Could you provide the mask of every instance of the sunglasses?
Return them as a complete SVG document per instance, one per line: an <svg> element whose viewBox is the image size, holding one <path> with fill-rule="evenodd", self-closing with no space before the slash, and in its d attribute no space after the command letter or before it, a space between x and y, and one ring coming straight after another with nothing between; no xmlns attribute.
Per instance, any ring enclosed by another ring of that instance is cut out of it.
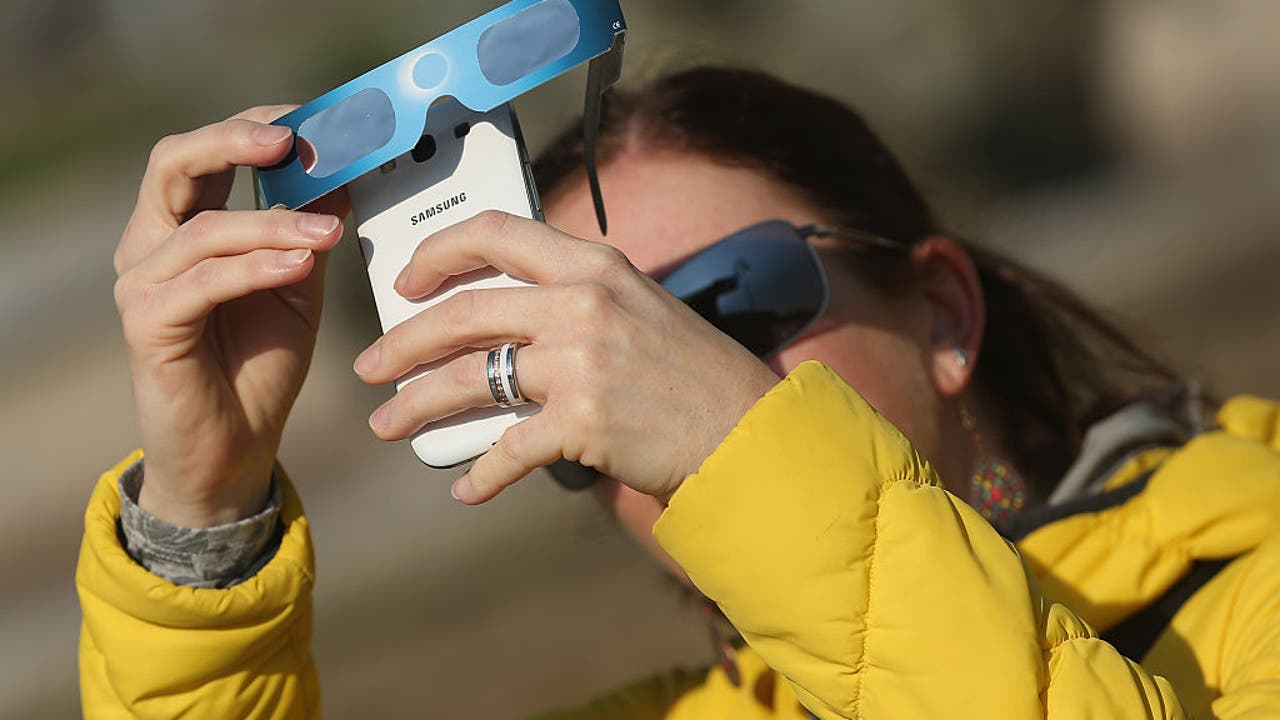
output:
<svg viewBox="0 0 1280 720"><path fill-rule="evenodd" d="M906 251L910 244L847 228L824 225L797 226L776 219L751 226L722 239L684 260L658 279L663 287L724 333L765 361L809 331L826 311L830 294L826 273L815 248L807 241L813 237L834 237L845 241L857 248ZM563 459L548 467L555 480L568 490L581 490L593 485L600 476L597 470Z"/></svg>
<svg viewBox="0 0 1280 720"><path fill-rule="evenodd" d="M412 150L427 124L429 110L439 99L452 98L471 110L485 113L590 60L584 125L588 175L602 230L606 224L593 155L603 94L620 77L626 28L618 0L514 0L344 84L273 122L292 129L296 137L292 152L279 164L254 171L258 206L298 208Z"/></svg>

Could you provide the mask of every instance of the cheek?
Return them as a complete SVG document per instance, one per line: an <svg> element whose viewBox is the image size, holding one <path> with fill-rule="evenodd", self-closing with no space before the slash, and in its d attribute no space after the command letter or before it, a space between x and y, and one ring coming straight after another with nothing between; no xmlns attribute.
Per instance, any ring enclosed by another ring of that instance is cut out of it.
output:
<svg viewBox="0 0 1280 720"><path fill-rule="evenodd" d="M937 396L932 392L924 357L917 343L908 337L879 328L846 323L829 331L801 339L779 352L769 365L780 374L785 374L806 360L819 360L837 373L880 413L927 454L938 443L931 418L935 415Z"/></svg>

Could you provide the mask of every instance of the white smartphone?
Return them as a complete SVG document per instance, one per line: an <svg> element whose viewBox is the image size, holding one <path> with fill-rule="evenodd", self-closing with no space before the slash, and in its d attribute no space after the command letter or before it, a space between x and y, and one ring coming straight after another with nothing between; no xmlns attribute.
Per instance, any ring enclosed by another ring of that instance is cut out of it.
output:
<svg viewBox="0 0 1280 720"><path fill-rule="evenodd" d="M361 248L383 332L464 289L510 287L530 284L489 268L457 277L426 299L407 301L394 290L393 283L420 243L434 233L491 208L542 221L543 217L514 109L505 104L487 113L477 113L450 99L431 107L425 132L414 150L348 184ZM437 469L455 466L485 453L508 427L540 410L537 404L508 408L472 409L437 422L412 438L411 445L419 460ZM419 367L396 382L397 392L452 358ZM486 382L485 377L476 377L477 384Z"/></svg>

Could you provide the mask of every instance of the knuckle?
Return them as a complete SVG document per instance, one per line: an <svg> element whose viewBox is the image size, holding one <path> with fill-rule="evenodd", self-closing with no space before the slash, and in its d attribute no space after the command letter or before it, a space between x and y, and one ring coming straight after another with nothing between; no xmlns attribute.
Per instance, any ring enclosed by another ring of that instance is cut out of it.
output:
<svg viewBox="0 0 1280 720"><path fill-rule="evenodd" d="M287 240L291 239L299 234L297 220L293 212L278 207L264 211L262 215L267 232L280 239Z"/></svg>
<svg viewBox="0 0 1280 720"><path fill-rule="evenodd" d="M159 302L160 290L159 286L151 284L147 284L136 292L136 303L139 308L147 308L153 306Z"/></svg>
<svg viewBox="0 0 1280 720"><path fill-rule="evenodd" d="M159 301L160 286L152 283L139 283L131 271L117 280L113 288L113 294L118 310L123 317L141 312L154 305Z"/></svg>
<svg viewBox="0 0 1280 720"><path fill-rule="evenodd" d="M606 276L614 276L630 268L630 263L625 254L619 248L603 243L596 243L593 252L593 259L596 272Z"/></svg>
<svg viewBox="0 0 1280 720"><path fill-rule="evenodd" d="M382 408L387 419L385 425L372 427L373 434L380 439L389 441L397 439L404 434L405 417L414 410L413 393L403 392L396 393Z"/></svg>
<svg viewBox="0 0 1280 720"><path fill-rule="evenodd" d="M184 234L188 235L192 241L206 238L211 234L215 232L218 227L221 213L211 210L202 210L184 223Z"/></svg>
<svg viewBox="0 0 1280 720"><path fill-rule="evenodd" d="M431 262L429 256L431 249L436 243L423 240L417 244L414 248L406 265L406 271L408 268L431 267Z"/></svg>
<svg viewBox="0 0 1280 720"><path fill-rule="evenodd" d="M220 271L219 264L210 259L205 259L196 264L191 270L191 275L193 283L198 287L208 287L216 282Z"/></svg>
<svg viewBox="0 0 1280 720"><path fill-rule="evenodd" d="M139 243L140 225L144 224L138 220L136 209L134 214L129 219L115 248L112 258L113 266L118 277L124 275L131 267L135 261L131 249Z"/></svg>
<svg viewBox="0 0 1280 720"><path fill-rule="evenodd" d="M181 135L167 135L156 141L151 150L149 157L149 165L158 168L165 166L174 153L177 145L181 143Z"/></svg>
<svg viewBox="0 0 1280 720"><path fill-rule="evenodd" d="M595 323L606 319L612 312L613 300L611 292L603 285L596 283L588 283L578 286L575 290L571 303L571 309L576 319L581 323Z"/></svg>
<svg viewBox="0 0 1280 720"><path fill-rule="evenodd" d="M403 332L399 326L387 332L378 342L382 367L393 366L398 366L404 350Z"/></svg>
<svg viewBox="0 0 1280 720"><path fill-rule="evenodd" d="M486 398L490 395L487 382L488 377L487 352L471 353L462 361L454 364L455 368L450 379L450 390L456 397L466 397L477 396L477 379L483 384L483 388L477 397Z"/></svg>
<svg viewBox="0 0 1280 720"><path fill-rule="evenodd" d="M114 284L113 289L113 297L119 314L123 317L131 304L133 292L131 280L127 275L118 278Z"/></svg>
<svg viewBox="0 0 1280 720"><path fill-rule="evenodd" d="M579 429L569 423L562 410L557 413L556 426L566 428L565 438L560 449L561 455L565 460L586 464L585 459L588 449L586 439Z"/></svg>
<svg viewBox="0 0 1280 720"><path fill-rule="evenodd" d="M283 104L277 104L273 105L259 105L248 108L241 112L233 116L229 119L242 119L257 123L270 123L298 106L297 105Z"/></svg>
<svg viewBox="0 0 1280 720"><path fill-rule="evenodd" d="M236 118L230 118L217 123L218 132L221 141L229 145L241 142L247 140L247 136L252 123L243 121Z"/></svg>
<svg viewBox="0 0 1280 720"><path fill-rule="evenodd" d="M118 283L116 289L117 305L121 321L122 334L128 345L138 345L147 332L147 309L157 303L158 286L148 285L136 289L130 283Z"/></svg>
<svg viewBox="0 0 1280 720"><path fill-rule="evenodd" d="M612 355L598 334L590 334L577 344L576 350L580 369L585 375L585 380L589 380L608 370L606 369Z"/></svg>
<svg viewBox="0 0 1280 720"><path fill-rule="evenodd" d="M510 214L494 209L488 209L476 215L472 222L476 225L476 230L486 235L494 235L502 233L510 218Z"/></svg>
<svg viewBox="0 0 1280 720"><path fill-rule="evenodd" d="M128 256L124 249L124 242L117 245L112 257L113 266L118 278L126 272L128 261Z"/></svg>
<svg viewBox="0 0 1280 720"><path fill-rule="evenodd" d="M605 408L598 396L593 393L588 392L578 394L568 400L562 408L562 415L565 426L575 437L586 438L593 434L599 428L606 424L606 415Z"/></svg>
<svg viewBox="0 0 1280 720"><path fill-rule="evenodd" d="M472 326L476 311L478 294L477 290L465 290L457 293L442 304L443 320L448 327L457 330L462 330Z"/></svg>

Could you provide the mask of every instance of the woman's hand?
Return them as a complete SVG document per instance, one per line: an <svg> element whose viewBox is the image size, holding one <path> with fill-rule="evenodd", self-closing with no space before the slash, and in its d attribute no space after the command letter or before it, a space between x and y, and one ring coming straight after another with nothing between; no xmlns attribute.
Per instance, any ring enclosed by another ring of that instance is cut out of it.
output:
<svg viewBox="0 0 1280 720"><path fill-rule="evenodd" d="M346 196L332 196L317 202L318 214L280 210L232 212L224 210L237 165L268 166L281 160L290 149L292 136L288 129L264 124L292 109L281 106L254 108L226 121L159 141L151 154L136 207L115 253L115 295L129 356L135 405L145 457L145 479L139 500L141 507L161 519L186 527L203 527L233 521L257 512L263 505L284 423L308 371L321 311L324 255L340 239Z"/></svg>
<svg viewBox="0 0 1280 720"><path fill-rule="evenodd" d="M487 266L539 284L534 287L464 291L395 327L357 358L356 370L367 383L388 383L419 365L474 348L406 387L371 415L370 425L382 440L406 439L430 423L469 408L495 405L485 375L487 349L508 341L524 343L517 356L520 389L526 397L544 406L540 413L517 424L453 486L453 495L467 504L483 503L533 470L564 457L586 464L644 493L666 500L720 443L750 406L777 382L777 376L747 350L724 335L638 270L614 247L570 237L543 224L497 212L487 212L438 233L422 242L395 287L409 299L429 295L449 277Z"/></svg>

